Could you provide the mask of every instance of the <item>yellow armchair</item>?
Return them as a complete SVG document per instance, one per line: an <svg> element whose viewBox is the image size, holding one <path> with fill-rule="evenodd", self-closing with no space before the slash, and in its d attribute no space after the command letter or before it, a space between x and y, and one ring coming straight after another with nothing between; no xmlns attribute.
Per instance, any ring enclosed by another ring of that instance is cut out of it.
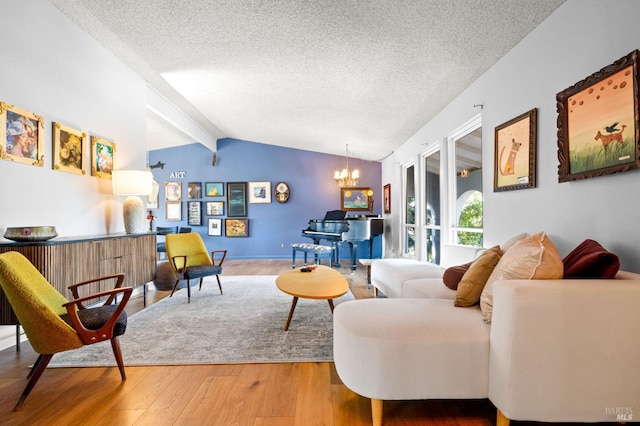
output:
<svg viewBox="0 0 640 426"><path fill-rule="evenodd" d="M199 288L201 290L204 277L215 275L219 286L220 292L222 295L222 289L219 275L222 271L222 264L226 258L227 250L215 250L209 253L201 237L198 233L180 233L166 235L166 250L176 281L173 287L170 297L172 296L181 280L187 280L187 287L188 303L190 303L191 292L190 279L200 279Z"/></svg>
<svg viewBox="0 0 640 426"><path fill-rule="evenodd" d="M118 274L85 281L69 287L74 298L70 302L50 284L25 256L15 251L0 254L0 284L34 350L39 356L28 376L29 381L14 410L19 410L44 371L54 354L110 339L122 380L126 380L124 365L117 336L125 334L127 318L124 308L132 293L132 287L122 287L125 274ZM115 280L115 288L84 297L79 297L79 287L102 280ZM98 298L107 298L101 305L87 308L82 304ZM123 296L118 304L114 303L119 295Z"/></svg>

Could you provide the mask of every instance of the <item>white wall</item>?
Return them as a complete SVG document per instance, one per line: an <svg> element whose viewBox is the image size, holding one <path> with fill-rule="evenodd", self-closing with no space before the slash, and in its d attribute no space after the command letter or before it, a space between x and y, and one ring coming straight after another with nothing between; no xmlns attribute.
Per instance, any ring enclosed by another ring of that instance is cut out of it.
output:
<svg viewBox="0 0 640 426"><path fill-rule="evenodd" d="M0 160L0 176L2 200L0 211L0 236L10 226L54 225L61 236L69 236L124 232L121 209L122 197L111 195L111 181L90 176L90 169L85 176L52 170L52 122L59 122L116 143L115 168L143 169L146 164L146 82L75 25L46 0L22 0L2 3L0 18L0 55L2 62L0 69L0 100L42 116L45 121L44 167L37 167ZM85 146L88 163L89 142Z"/></svg>
<svg viewBox="0 0 640 426"><path fill-rule="evenodd" d="M389 218L393 233L387 235L386 250L399 250L401 165L417 157L428 144L442 139L480 111L472 105L482 103L483 141L483 170L485 247L498 244L521 232L547 231L562 256L586 238L595 239L620 257L624 269L640 272L640 227L638 223L640 200L640 170L558 184L556 94L640 47L640 27L637 22L640 12L640 2L633 0L568 0L511 51L460 95L435 118L427 124L383 162L382 184L392 183L392 214ZM495 127L533 108L538 108L537 188L493 193L494 132Z"/></svg>

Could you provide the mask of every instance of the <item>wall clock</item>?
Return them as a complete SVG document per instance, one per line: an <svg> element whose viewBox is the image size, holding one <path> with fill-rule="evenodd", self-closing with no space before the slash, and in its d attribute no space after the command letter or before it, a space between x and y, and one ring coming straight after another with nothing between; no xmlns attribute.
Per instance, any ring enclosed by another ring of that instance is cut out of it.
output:
<svg viewBox="0 0 640 426"><path fill-rule="evenodd" d="M278 182L275 186L274 193L276 201L280 203L285 203L288 201L290 194L290 190L288 184L284 182Z"/></svg>

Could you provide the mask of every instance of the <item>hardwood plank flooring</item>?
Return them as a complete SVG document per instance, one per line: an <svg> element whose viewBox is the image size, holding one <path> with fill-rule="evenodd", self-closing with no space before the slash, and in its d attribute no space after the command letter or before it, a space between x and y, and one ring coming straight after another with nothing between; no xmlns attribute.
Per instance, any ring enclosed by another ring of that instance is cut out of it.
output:
<svg viewBox="0 0 640 426"><path fill-rule="evenodd" d="M26 384L26 375L37 356L26 342L19 353L13 347L0 352L0 425L191 425L304 426L313 425L358 426L371 424L370 400L352 392L342 384L332 363L306 363L127 367L127 382L121 382L117 368L65 368L47 369L27 400L21 412L11 411ZM456 401L385 401L384 424L388 426L433 424L470 426L495 424L496 410L488 400ZM222 283L224 290L224 275L276 275L290 268L289 260L232 260L225 262ZM345 275L356 298L373 297L366 283L366 270L361 264L353 275L344 264L340 271ZM150 289L147 293L147 305L168 296L169 292ZM144 308L142 295L130 300L127 311L130 315Z"/></svg>

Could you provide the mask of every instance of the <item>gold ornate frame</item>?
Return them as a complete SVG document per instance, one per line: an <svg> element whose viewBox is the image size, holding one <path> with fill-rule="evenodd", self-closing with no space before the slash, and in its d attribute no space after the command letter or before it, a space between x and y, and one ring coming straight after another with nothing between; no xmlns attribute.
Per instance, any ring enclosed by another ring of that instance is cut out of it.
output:
<svg viewBox="0 0 640 426"><path fill-rule="evenodd" d="M44 119L40 116L10 104L4 102L0 102L0 158L6 160L42 167L44 164ZM15 136L23 136L18 138Z"/></svg>
<svg viewBox="0 0 640 426"><path fill-rule="evenodd" d="M84 175L86 174L85 165L85 142L87 137L86 133L60 123L55 122L52 124L53 130L53 135L52 139L53 147L53 169L55 170Z"/></svg>
<svg viewBox="0 0 640 426"><path fill-rule="evenodd" d="M91 175L99 178L110 179L112 178L112 173L115 167L115 158L116 148L115 143L101 138L97 136L91 136Z"/></svg>

